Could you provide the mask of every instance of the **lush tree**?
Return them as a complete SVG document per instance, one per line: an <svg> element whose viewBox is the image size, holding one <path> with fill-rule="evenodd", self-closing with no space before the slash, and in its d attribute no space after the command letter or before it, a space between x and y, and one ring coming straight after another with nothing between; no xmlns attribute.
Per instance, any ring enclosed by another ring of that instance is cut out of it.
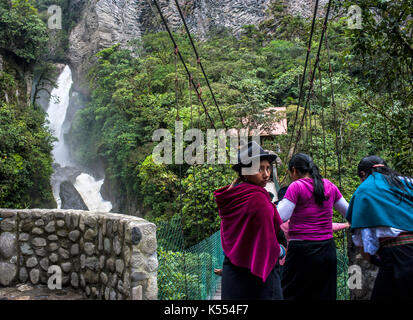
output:
<svg viewBox="0 0 413 320"><path fill-rule="evenodd" d="M388 158L396 169L407 174L413 174L413 129L413 24L413 9L412 2L408 0L395 1L368 0L370 1L344 1L344 8L357 4L361 9L361 15L362 29L347 29L346 34L352 43L347 50L347 63L352 70L354 86L359 88L356 102L364 115L364 122L369 124L370 130L366 127L366 132L372 142L370 153L379 153Z"/></svg>
<svg viewBox="0 0 413 320"><path fill-rule="evenodd" d="M10 1L4 0L0 0L0 48L13 52L17 56L24 59L29 62L37 59L41 54L47 43L48 39L46 26L39 17L37 11L29 0L14 0Z"/></svg>

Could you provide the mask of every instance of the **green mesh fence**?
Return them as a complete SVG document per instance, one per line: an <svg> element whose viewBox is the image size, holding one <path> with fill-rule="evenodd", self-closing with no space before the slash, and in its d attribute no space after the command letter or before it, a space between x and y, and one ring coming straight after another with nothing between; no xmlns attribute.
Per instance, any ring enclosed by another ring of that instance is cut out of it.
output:
<svg viewBox="0 0 413 320"><path fill-rule="evenodd" d="M178 219L169 224L164 224L158 225L157 237L158 243L158 260L159 264L158 275L158 300L203 300L210 299L214 294L221 277L214 274L214 268L222 268L222 264L224 258L222 250L219 231L195 245L185 250L182 249L183 239Z"/></svg>
<svg viewBox="0 0 413 320"><path fill-rule="evenodd" d="M166 223L158 225L157 237L158 243L158 259L159 263L158 274L158 300L202 300L211 299L214 295L218 285L222 278L214 274L214 268L222 268L223 259L224 259L220 238L220 232L218 231L208 238L189 248L183 251L183 238L179 220L175 220L170 223ZM349 291L347 286L348 268L348 261L346 249L344 248L337 249L337 300L349 300Z"/></svg>
<svg viewBox="0 0 413 320"><path fill-rule="evenodd" d="M348 265L349 261L348 260L347 247L346 245L347 241L346 237L347 237L346 233L342 231L343 233L342 238L341 236L342 241L337 250L337 300L350 300L350 292L347 284L348 278Z"/></svg>

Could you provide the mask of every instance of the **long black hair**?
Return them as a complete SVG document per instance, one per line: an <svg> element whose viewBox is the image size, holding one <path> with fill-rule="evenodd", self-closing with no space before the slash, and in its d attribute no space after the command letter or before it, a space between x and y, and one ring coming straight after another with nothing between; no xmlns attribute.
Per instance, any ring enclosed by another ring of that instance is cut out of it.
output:
<svg viewBox="0 0 413 320"><path fill-rule="evenodd" d="M413 190L413 179L408 176L404 176L388 167L387 163L380 157L375 155L371 155L364 158L358 163L357 173L360 178L363 178L362 173L363 171L365 174L365 179L374 172L377 172L383 174L390 187L396 187L404 192L394 191L399 194L400 200L406 198L413 202L413 196L408 194L409 190L407 189ZM404 184L402 180L404 180Z"/></svg>
<svg viewBox="0 0 413 320"><path fill-rule="evenodd" d="M314 163L311 157L306 154L302 153L298 153L293 156L290 161L288 165L289 172L290 170L291 172L293 167L302 174L309 173L313 181L313 193L315 201L318 205L322 205L322 204L326 199L324 191L324 185L321 174L320 175L319 169Z"/></svg>

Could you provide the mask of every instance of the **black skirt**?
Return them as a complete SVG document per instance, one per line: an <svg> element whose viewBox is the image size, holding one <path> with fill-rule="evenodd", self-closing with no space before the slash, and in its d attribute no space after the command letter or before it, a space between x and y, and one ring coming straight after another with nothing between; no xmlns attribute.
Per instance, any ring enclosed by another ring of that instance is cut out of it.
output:
<svg viewBox="0 0 413 320"><path fill-rule="evenodd" d="M333 239L322 241L290 241L288 247L286 259L283 270L282 281L283 295L285 300L335 300L337 287L337 261L335 244Z"/></svg>
<svg viewBox="0 0 413 320"><path fill-rule="evenodd" d="M413 300L413 244L406 244L397 246L385 248L381 248L378 252L380 259L380 265L379 269L372 293L371 300Z"/></svg>
<svg viewBox="0 0 413 320"><path fill-rule="evenodd" d="M279 265L278 262L269 275L265 283L258 277L252 274L248 268L244 268L233 265L227 257L225 257L223 264L221 295L222 300L283 300L280 276L278 272Z"/></svg>

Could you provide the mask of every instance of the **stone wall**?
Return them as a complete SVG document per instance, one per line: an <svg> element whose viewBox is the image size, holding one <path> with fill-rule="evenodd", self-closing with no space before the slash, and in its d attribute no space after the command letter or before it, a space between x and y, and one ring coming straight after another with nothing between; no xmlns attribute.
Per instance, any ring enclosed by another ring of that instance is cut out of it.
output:
<svg viewBox="0 0 413 320"><path fill-rule="evenodd" d="M117 300L130 299L134 300L149 299L157 299L157 272L158 264L156 252L156 226L141 218L113 213L99 213L77 210L39 209L26 210L8 209L0 209L0 246L0 286L11 286L18 283L47 284L50 276L55 273L48 273L49 266L58 265L62 272L62 287L71 286L76 289L82 289L89 299Z"/></svg>
<svg viewBox="0 0 413 320"><path fill-rule="evenodd" d="M374 285L378 272L378 267L370 263L361 256L360 252L360 248L356 247L351 239L351 232L350 235L347 239L348 256L349 260L349 266L355 265L360 267L361 271L361 287L359 288L350 289L350 300L370 300Z"/></svg>

